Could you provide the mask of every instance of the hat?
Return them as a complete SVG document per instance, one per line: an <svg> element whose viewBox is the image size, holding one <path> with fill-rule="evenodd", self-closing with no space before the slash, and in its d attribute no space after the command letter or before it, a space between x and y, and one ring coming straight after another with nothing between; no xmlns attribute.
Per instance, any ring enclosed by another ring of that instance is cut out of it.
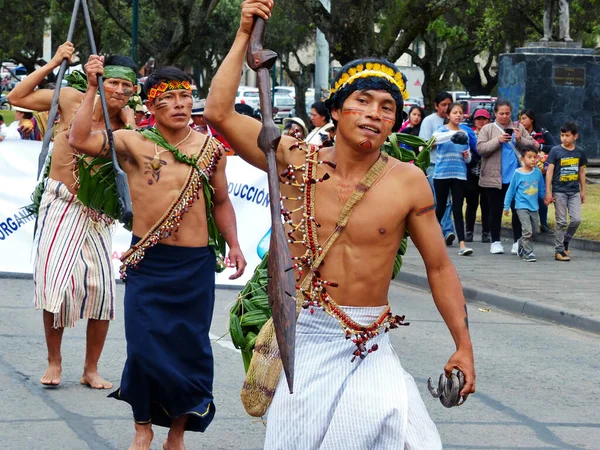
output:
<svg viewBox="0 0 600 450"><path fill-rule="evenodd" d="M23 108L17 106L13 106L13 109L18 112L27 113L33 113L34 111L29 109Z"/></svg>
<svg viewBox="0 0 600 450"><path fill-rule="evenodd" d="M142 112L147 115L148 111L145 105L141 104L137 104L135 107L135 112Z"/></svg>
<svg viewBox="0 0 600 450"><path fill-rule="evenodd" d="M301 118L297 117L293 117L291 118L287 118L283 119L283 125L285 129L286 124L290 122L294 123L300 126L302 129L304 133L304 137L306 138L308 134L308 130L304 122Z"/></svg>
<svg viewBox="0 0 600 450"><path fill-rule="evenodd" d="M482 108L475 111L475 112L473 115L473 119L475 119L478 117L483 117L489 119L491 119L491 116L489 111L485 109Z"/></svg>
<svg viewBox="0 0 600 450"><path fill-rule="evenodd" d="M202 100L198 100L193 102L192 111L191 115L194 116L204 115L205 104L205 100L203 98Z"/></svg>

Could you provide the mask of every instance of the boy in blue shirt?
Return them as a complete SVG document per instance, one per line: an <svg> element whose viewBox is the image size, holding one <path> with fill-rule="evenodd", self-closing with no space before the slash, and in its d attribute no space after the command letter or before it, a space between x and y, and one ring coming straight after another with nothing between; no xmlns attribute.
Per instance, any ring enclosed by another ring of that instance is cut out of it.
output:
<svg viewBox="0 0 600 450"><path fill-rule="evenodd" d="M526 262L535 262L536 258L533 249L533 238L539 228L538 217L538 211L539 207L538 198L544 199L545 193L545 185L544 178L540 170L536 167L537 161L537 150L527 149L524 153L522 158L524 165L515 171L512 178L504 200L504 215L508 216L511 203L515 198L515 208L522 227L522 236L519 240L519 256L523 256Z"/></svg>

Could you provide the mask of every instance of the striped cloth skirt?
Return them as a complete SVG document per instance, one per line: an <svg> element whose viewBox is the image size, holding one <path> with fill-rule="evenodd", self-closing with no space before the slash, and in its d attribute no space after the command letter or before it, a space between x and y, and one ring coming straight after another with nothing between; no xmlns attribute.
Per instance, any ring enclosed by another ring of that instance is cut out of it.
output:
<svg viewBox="0 0 600 450"><path fill-rule="evenodd" d="M265 450L380 450L405 449L436 450L442 447L437 429L430 418L413 379L403 368L390 342L388 333L383 333L370 340L368 347L378 343L378 350L351 363L352 354L357 349L351 340L346 340L338 322L320 309L316 309L312 316L307 309L301 311L297 324L294 383L294 392L290 396L285 377L281 377L267 417ZM351 318L360 324L369 324L376 320L385 307L342 307Z"/></svg>
<svg viewBox="0 0 600 450"><path fill-rule="evenodd" d="M54 328L73 327L78 319L113 320L115 315L114 303L115 291L115 278L111 258L112 248L112 228L101 221L93 221L88 214L87 209L67 188L62 182L47 178L38 216L38 226L35 243L34 280L34 301L36 309L42 309L54 314Z"/></svg>

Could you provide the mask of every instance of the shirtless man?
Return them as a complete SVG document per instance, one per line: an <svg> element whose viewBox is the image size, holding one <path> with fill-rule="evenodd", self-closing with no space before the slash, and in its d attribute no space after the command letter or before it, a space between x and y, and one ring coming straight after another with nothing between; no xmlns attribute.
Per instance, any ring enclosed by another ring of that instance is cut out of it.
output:
<svg viewBox="0 0 600 450"><path fill-rule="evenodd" d="M241 276L246 264L238 243L234 210L229 199L222 146L214 138L195 132L188 126L193 102L190 77L178 69L166 67L155 71L147 79L143 88L148 96L147 107L156 119L156 128L136 131L121 130L114 134L115 146L121 166L128 176L134 214L132 246L123 258L122 276L126 276L125 307L125 328L127 343L127 358L119 390L109 395L132 405L136 432L131 449L149 449L153 437L152 424L171 428L163 449L174 450L184 449L184 430L205 431L215 414L212 391L213 363L209 332L213 309L216 260L213 245L219 238L217 228L229 246L230 265L238 269L231 279ZM90 82L84 100L71 127L69 144L89 155L106 155L108 151L106 132L93 130L90 118L97 89L96 78L104 73L103 58L92 55L85 67Z"/></svg>
<svg viewBox="0 0 600 450"><path fill-rule="evenodd" d="M60 122L56 127L49 176L45 181L45 187L39 210L34 268L35 302L36 309L42 309L48 356L48 368L40 380L43 385L56 386L60 384L62 367L61 346L64 327L73 327L77 319L88 318L85 364L81 383L99 389L110 389L113 385L99 375L97 366L107 334L110 320L114 319L115 278L111 258L112 237L110 221L94 215L77 198L78 185L76 177L77 163L74 150L69 146L67 132L76 111L83 99L84 94L69 86L60 90L59 105ZM133 91L137 69L130 57L112 56L106 60L110 66L104 81L108 109L112 128L117 131L127 125L135 127L133 112L126 105ZM73 43L65 42L58 49L51 61L28 76L12 90L8 97L12 105L39 111L48 111L51 107L54 90L35 89L65 58L70 61L74 50ZM105 124L102 110L99 105L90 114L93 130L105 130Z"/></svg>
<svg viewBox="0 0 600 450"><path fill-rule="evenodd" d="M414 381L402 368L389 343L389 335L383 331L402 325L403 318L389 313L388 296L394 259L406 229L424 260L434 300L454 339L456 350L444 368L446 375L459 368L465 375L466 383L460 394L465 396L475 391L474 362L464 297L457 274L450 260L434 214L434 201L426 177L417 167L382 155L379 150L401 116L403 80L396 67L384 60L368 59L347 64L340 72L327 103L337 127L335 146L318 150L283 135L277 150L278 172L283 174L281 188L294 263L301 267L298 295L304 305L297 322L294 394L290 396L282 376L269 410L265 449L352 448L387 449L391 448L440 449L441 444L437 430L427 413ZM231 49L212 82L206 106L206 117L246 161L259 168L266 169L265 156L256 144L261 124L234 112L234 103L239 77L230 75L241 73L255 15L269 19L273 0L248 0L242 3L241 24ZM349 217L343 210L345 203L366 191L345 225L338 217ZM326 251L324 264L313 270L307 266ZM328 250L325 244L338 237ZM357 323L369 326L366 333Z"/></svg>

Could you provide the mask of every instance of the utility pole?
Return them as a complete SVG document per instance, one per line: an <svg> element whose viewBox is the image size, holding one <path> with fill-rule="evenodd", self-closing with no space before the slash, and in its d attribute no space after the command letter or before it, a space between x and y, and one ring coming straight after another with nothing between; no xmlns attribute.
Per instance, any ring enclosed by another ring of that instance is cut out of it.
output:
<svg viewBox="0 0 600 450"><path fill-rule="evenodd" d="M315 73L315 101L321 100L321 93L323 89L328 89L329 85L329 57L330 59L329 45L324 35L321 30L317 29L316 40L316 50ZM320 0L322 5L330 12L330 0Z"/></svg>
<svg viewBox="0 0 600 450"><path fill-rule="evenodd" d="M51 19L49 15L45 20L44 28L43 41L43 53L42 58L48 63L52 58L52 42L51 23Z"/></svg>
<svg viewBox="0 0 600 450"><path fill-rule="evenodd" d="M139 11L139 0L132 0L132 48L131 55L133 61L137 64L138 33Z"/></svg>

